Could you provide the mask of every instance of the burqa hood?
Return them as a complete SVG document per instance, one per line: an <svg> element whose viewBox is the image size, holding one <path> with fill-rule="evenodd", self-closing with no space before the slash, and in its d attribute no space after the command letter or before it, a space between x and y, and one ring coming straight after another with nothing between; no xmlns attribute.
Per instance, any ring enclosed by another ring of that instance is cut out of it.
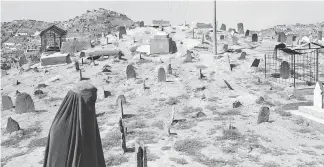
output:
<svg viewBox="0 0 324 167"><path fill-rule="evenodd" d="M100 135L95 112L95 104L97 97L97 88L90 83L81 81L83 82L78 83L76 87L70 90L65 97L54 119L49 132L43 167L106 167L105 163Z"/></svg>

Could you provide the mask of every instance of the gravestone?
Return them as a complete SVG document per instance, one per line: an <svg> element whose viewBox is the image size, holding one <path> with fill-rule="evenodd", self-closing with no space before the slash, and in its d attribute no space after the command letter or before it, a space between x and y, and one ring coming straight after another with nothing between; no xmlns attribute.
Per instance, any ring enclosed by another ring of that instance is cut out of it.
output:
<svg viewBox="0 0 324 167"><path fill-rule="evenodd" d="M204 112L200 111L196 114L197 119L198 118L205 117L206 115Z"/></svg>
<svg viewBox="0 0 324 167"><path fill-rule="evenodd" d="M83 57L85 57L85 52L81 52L80 55L81 59Z"/></svg>
<svg viewBox="0 0 324 167"><path fill-rule="evenodd" d="M242 52L240 58L239 56L239 60L243 60L246 59L246 52Z"/></svg>
<svg viewBox="0 0 324 167"><path fill-rule="evenodd" d="M286 44L292 46L293 44L293 37L294 36L290 35L287 37Z"/></svg>
<svg viewBox="0 0 324 167"><path fill-rule="evenodd" d="M3 96L2 97L2 106L3 110L5 110L13 108L13 104L11 98L9 96L5 95Z"/></svg>
<svg viewBox="0 0 324 167"><path fill-rule="evenodd" d="M224 24L222 24L220 30L226 31L226 25Z"/></svg>
<svg viewBox="0 0 324 167"><path fill-rule="evenodd" d="M119 29L119 34L123 35L126 34L124 35L128 34L126 32L126 27L124 26L120 26Z"/></svg>
<svg viewBox="0 0 324 167"><path fill-rule="evenodd" d="M126 127L125 129L122 121L122 117L121 119L120 117L119 124L121 135L121 145L124 152L125 154L127 150L126 143Z"/></svg>
<svg viewBox="0 0 324 167"><path fill-rule="evenodd" d="M296 41L297 37L298 36L293 36L293 41Z"/></svg>
<svg viewBox="0 0 324 167"><path fill-rule="evenodd" d="M82 74L82 70L79 70L80 81L84 80L83 79Z"/></svg>
<svg viewBox="0 0 324 167"><path fill-rule="evenodd" d="M34 95L38 95L43 94L45 93L41 90L35 90L34 93Z"/></svg>
<svg viewBox="0 0 324 167"><path fill-rule="evenodd" d="M287 38L284 32L280 32L278 36L278 38L277 42L280 42L285 43L287 39Z"/></svg>
<svg viewBox="0 0 324 167"><path fill-rule="evenodd" d="M323 31L318 31L318 40L322 40L323 36Z"/></svg>
<svg viewBox="0 0 324 167"><path fill-rule="evenodd" d="M245 37L248 37L250 35L250 31L248 30L246 30Z"/></svg>
<svg viewBox="0 0 324 167"><path fill-rule="evenodd" d="M314 95L313 99L314 103L314 107L321 109L324 109L324 91L323 82L318 81L316 84L314 91Z"/></svg>
<svg viewBox="0 0 324 167"><path fill-rule="evenodd" d="M239 35L240 34L244 34L244 28L243 23L239 23L237 24L238 30Z"/></svg>
<svg viewBox="0 0 324 167"><path fill-rule="evenodd" d="M258 67L259 63L260 63L260 59L256 59L258 58L254 59L253 63L252 63L251 67Z"/></svg>
<svg viewBox="0 0 324 167"><path fill-rule="evenodd" d="M7 121L6 131L7 133L11 133L17 131L21 130L20 129L20 127L17 121L16 121L10 117L9 117Z"/></svg>
<svg viewBox="0 0 324 167"><path fill-rule="evenodd" d="M259 124L264 122L268 122L269 121L270 111L269 107L268 107L265 106L261 107L258 117L257 123Z"/></svg>
<svg viewBox="0 0 324 167"><path fill-rule="evenodd" d="M1 77L8 75L7 74L6 70L1 70Z"/></svg>
<svg viewBox="0 0 324 167"><path fill-rule="evenodd" d="M238 45L238 37L234 36L233 35L232 40L233 45Z"/></svg>
<svg viewBox="0 0 324 167"><path fill-rule="evenodd" d="M141 21L139 24L140 27L144 27L144 21Z"/></svg>
<svg viewBox="0 0 324 167"><path fill-rule="evenodd" d="M252 42L258 42L258 35L257 34L253 34L252 37Z"/></svg>
<svg viewBox="0 0 324 167"><path fill-rule="evenodd" d="M123 105L126 104L126 99L124 95L119 95L116 100L116 105L117 105L121 104L118 102L121 101Z"/></svg>
<svg viewBox="0 0 324 167"><path fill-rule="evenodd" d="M79 64L76 60L75 65L76 71L79 71L80 70L79 65Z"/></svg>
<svg viewBox="0 0 324 167"><path fill-rule="evenodd" d="M135 158L137 163L136 167L147 167L147 153L145 145L144 147L144 142L142 141L138 141L140 142L136 142L135 147Z"/></svg>
<svg viewBox="0 0 324 167"><path fill-rule="evenodd" d="M15 112L19 114L24 113L30 112L34 112L35 110L34 102L33 101L30 95L24 92L22 93L17 94L17 97L15 103Z"/></svg>
<svg viewBox="0 0 324 167"><path fill-rule="evenodd" d="M224 34L223 36L222 34L220 37L220 40L224 40L225 38Z"/></svg>
<svg viewBox="0 0 324 167"><path fill-rule="evenodd" d="M133 66L132 65L128 65L126 71L127 79L134 78L136 78L136 73Z"/></svg>
<svg viewBox="0 0 324 167"><path fill-rule="evenodd" d="M282 79L288 79L289 77L290 71L290 67L288 62L284 61L283 61L280 66L280 75Z"/></svg>
<svg viewBox="0 0 324 167"><path fill-rule="evenodd" d="M188 62L192 62L192 58L191 51L187 50L186 59L185 58L184 63Z"/></svg>
<svg viewBox="0 0 324 167"><path fill-rule="evenodd" d="M160 67L158 71L158 82L166 82L166 76L165 71L163 67Z"/></svg>
<svg viewBox="0 0 324 167"><path fill-rule="evenodd" d="M167 73L171 75L172 73L172 69L171 64L168 64L167 67Z"/></svg>
<svg viewBox="0 0 324 167"><path fill-rule="evenodd" d="M223 47L224 52L228 51L228 44L224 44Z"/></svg>

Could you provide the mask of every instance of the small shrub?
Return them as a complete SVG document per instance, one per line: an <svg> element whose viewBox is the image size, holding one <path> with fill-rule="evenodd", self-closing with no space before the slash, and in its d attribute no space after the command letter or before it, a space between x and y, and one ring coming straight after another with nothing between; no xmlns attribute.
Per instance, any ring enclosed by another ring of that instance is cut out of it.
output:
<svg viewBox="0 0 324 167"><path fill-rule="evenodd" d="M200 107L195 108L190 106L191 107L185 106L183 109L183 113L196 113L197 111L197 113L201 111L202 111L204 110Z"/></svg>
<svg viewBox="0 0 324 167"><path fill-rule="evenodd" d="M224 129L223 132L223 136L218 139L221 140L238 140L243 138L243 137L240 132L236 129Z"/></svg>
<svg viewBox="0 0 324 167"><path fill-rule="evenodd" d="M164 151L166 150L170 150L172 148L169 146L164 146L160 149Z"/></svg>
<svg viewBox="0 0 324 167"><path fill-rule="evenodd" d="M235 108L236 109L230 109L224 112L213 111L213 114L217 114L221 116L228 116L237 115L241 115L240 111L239 110Z"/></svg>
<svg viewBox="0 0 324 167"><path fill-rule="evenodd" d="M280 116L286 117L290 117L292 114L291 113L286 111L280 110L279 113Z"/></svg>
<svg viewBox="0 0 324 167"><path fill-rule="evenodd" d="M217 97L213 97L206 99L210 102L216 102L220 99Z"/></svg>
<svg viewBox="0 0 324 167"><path fill-rule="evenodd" d="M164 124L163 120L156 120L158 121L154 121L152 124L153 127L156 127L160 129L161 130L165 129L164 128Z"/></svg>
<svg viewBox="0 0 324 167"><path fill-rule="evenodd" d="M233 145L235 146L225 147L221 148L222 151L227 154L234 153L238 152L237 151L237 146Z"/></svg>
<svg viewBox="0 0 324 167"><path fill-rule="evenodd" d="M128 162L128 159L124 157L122 156L124 155L119 154L117 155L111 155L107 158L106 163L107 166L117 166L122 164L123 163Z"/></svg>
<svg viewBox="0 0 324 167"><path fill-rule="evenodd" d="M192 120L188 121L182 121L178 123L174 126L175 129L182 130L190 129L198 124L196 123L198 122L196 122Z"/></svg>
<svg viewBox="0 0 324 167"><path fill-rule="evenodd" d="M116 128L114 129L110 132L103 138L102 139L102 145L104 149L111 149L111 148L119 146L121 142L120 143L121 139L121 136L119 130Z"/></svg>
<svg viewBox="0 0 324 167"><path fill-rule="evenodd" d="M310 133L312 131L308 128L301 128L303 129L298 129L297 132L302 133Z"/></svg>
<svg viewBox="0 0 324 167"><path fill-rule="evenodd" d="M166 104L171 105L175 105L180 102L176 97L171 97L167 100Z"/></svg>
<svg viewBox="0 0 324 167"><path fill-rule="evenodd" d="M205 147L205 144L199 139L193 139L187 138L187 139L175 141L177 142L174 145L174 149L177 151L185 153L189 155L196 155L201 149Z"/></svg>
<svg viewBox="0 0 324 167"><path fill-rule="evenodd" d="M172 157L168 158L172 161L177 162L175 163L183 165L188 164L187 160L185 158L181 158Z"/></svg>
<svg viewBox="0 0 324 167"><path fill-rule="evenodd" d="M47 137L42 137L44 138L35 139L30 142L28 146L28 148L43 147L45 147L47 143L48 140Z"/></svg>
<svg viewBox="0 0 324 167"><path fill-rule="evenodd" d="M140 119L138 119L134 121L128 125L128 127L136 129L137 128L146 128L147 126L147 125L144 120Z"/></svg>
<svg viewBox="0 0 324 167"><path fill-rule="evenodd" d="M140 130L136 130L136 131L133 132L135 133L128 134L126 138L130 140L137 138L136 139L138 140L135 141L139 141L141 140L146 144L151 144L159 142L157 140L155 131Z"/></svg>
<svg viewBox="0 0 324 167"><path fill-rule="evenodd" d="M147 161L154 161L160 158L160 157L153 153L151 153L148 149L147 151Z"/></svg>

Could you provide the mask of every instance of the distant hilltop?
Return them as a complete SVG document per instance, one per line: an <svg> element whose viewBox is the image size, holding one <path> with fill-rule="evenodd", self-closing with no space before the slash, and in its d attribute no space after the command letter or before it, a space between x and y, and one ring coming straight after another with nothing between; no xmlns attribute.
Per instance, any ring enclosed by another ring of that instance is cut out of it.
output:
<svg viewBox="0 0 324 167"><path fill-rule="evenodd" d="M21 43L28 42L30 37L37 38L39 32L54 24L68 32L68 36L79 37L94 38L99 35L103 32L105 33L117 31L118 26L124 26L128 27L133 26L135 22L133 21L124 14L118 13L113 11L100 8L97 10L88 10L80 16L75 17L66 21L59 21L49 22L33 20L30 19L26 20L16 20L9 22L1 22L1 43L8 42L17 43Z"/></svg>

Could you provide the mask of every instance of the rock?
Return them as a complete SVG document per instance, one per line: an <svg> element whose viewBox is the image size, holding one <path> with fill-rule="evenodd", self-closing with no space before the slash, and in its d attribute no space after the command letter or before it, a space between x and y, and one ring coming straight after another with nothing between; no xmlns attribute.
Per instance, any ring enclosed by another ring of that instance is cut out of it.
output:
<svg viewBox="0 0 324 167"><path fill-rule="evenodd" d="M257 104L262 104L266 101L265 100L261 95L256 101Z"/></svg>
<svg viewBox="0 0 324 167"><path fill-rule="evenodd" d="M198 118L205 117L207 115L203 112L201 111L197 113L196 116Z"/></svg>
<svg viewBox="0 0 324 167"><path fill-rule="evenodd" d="M3 110L5 110L13 108L13 104L11 98L9 96L5 95L3 96L2 97L2 106Z"/></svg>
<svg viewBox="0 0 324 167"><path fill-rule="evenodd" d="M242 52L240 58L239 56L239 60L245 60L246 58L246 54L247 56L246 52Z"/></svg>
<svg viewBox="0 0 324 167"><path fill-rule="evenodd" d="M29 112L34 112L35 110L34 102L33 101L30 95L26 93L22 92L24 93L19 93L17 96L15 103L15 112L19 114Z"/></svg>
<svg viewBox="0 0 324 167"><path fill-rule="evenodd" d="M34 95L38 95L43 94L45 93L41 90L36 90L35 92L34 90Z"/></svg>
<svg viewBox="0 0 324 167"><path fill-rule="evenodd" d="M111 92L109 91L104 91L104 98L106 98L110 96L111 96Z"/></svg>
<svg viewBox="0 0 324 167"><path fill-rule="evenodd" d="M17 131L21 130L20 129L20 127L17 121L14 120L10 117L9 116L7 123L6 131L7 133L11 133Z"/></svg>
<svg viewBox="0 0 324 167"><path fill-rule="evenodd" d="M37 89L42 88L44 88L48 86L49 85L43 84L38 84L37 88L36 86Z"/></svg>
<svg viewBox="0 0 324 167"><path fill-rule="evenodd" d="M259 124L264 122L268 122L269 121L270 111L269 107L268 107L265 106L261 107L258 117L257 123Z"/></svg>
<svg viewBox="0 0 324 167"><path fill-rule="evenodd" d="M233 108L237 108L243 105L242 104L240 101L235 101L233 104Z"/></svg>

